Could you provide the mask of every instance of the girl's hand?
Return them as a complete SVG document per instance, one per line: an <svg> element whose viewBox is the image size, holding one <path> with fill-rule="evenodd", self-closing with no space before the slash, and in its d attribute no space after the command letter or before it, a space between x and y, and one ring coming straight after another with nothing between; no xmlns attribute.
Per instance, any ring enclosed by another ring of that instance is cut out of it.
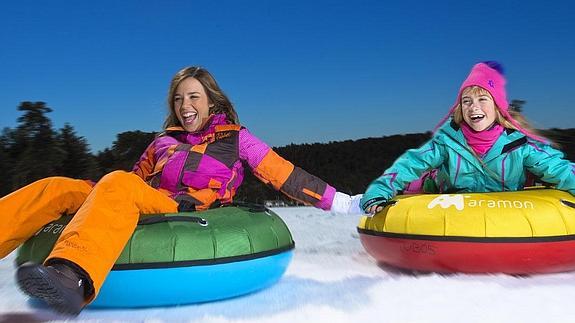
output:
<svg viewBox="0 0 575 323"><path fill-rule="evenodd" d="M392 200L388 200L384 197L382 196L378 196L368 200L365 204L373 204L366 209L365 208L366 213L373 215L381 211L387 206L395 204L396 202Z"/></svg>
<svg viewBox="0 0 575 323"><path fill-rule="evenodd" d="M370 207L367 210L368 213L373 214L380 212L384 207L380 205L374 205Z"/></svg>

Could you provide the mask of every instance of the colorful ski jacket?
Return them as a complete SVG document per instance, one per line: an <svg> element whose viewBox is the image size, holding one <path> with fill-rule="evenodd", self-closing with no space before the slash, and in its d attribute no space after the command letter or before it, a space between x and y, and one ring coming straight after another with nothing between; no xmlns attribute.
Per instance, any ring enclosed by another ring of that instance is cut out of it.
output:
<svg viewBox="0 0 575 323"><path fill-rule="evenodd" d="M256 177L292 198L305 204L328 210L330 210L335 193L335 189L320 179L295 166L281 157L263 142L254 136L245 128L238 125L228 124L224 114L213 115L206 126L201 131L190 133L179 127L169 128L151 143L133 168L133 172L157 189L164 192L179 202L181 207L184 204L198 210L206 209L216 201L225 204L231 202L244 177L244 164L250 168Z"/></svg>
<svg viewBox="0 0 575 323"><path fill-rule="evenodd" d="M419 148L406 151L385 173L370 184L362 198L361 205L365 210L391 198L404 190L407 184L418 179L424 172L434 169L438 169L435 181L441 193L470 192L514 191L523 189L526 181L526 171L531 172L545 182L552 184L558 189L568 191L575 196L575 164L563 158L564 154L548 145L527 137L520 132L510 129L505 130L486 154L480 160L474 155L458 125L448 119L429 141Z"/></svg>

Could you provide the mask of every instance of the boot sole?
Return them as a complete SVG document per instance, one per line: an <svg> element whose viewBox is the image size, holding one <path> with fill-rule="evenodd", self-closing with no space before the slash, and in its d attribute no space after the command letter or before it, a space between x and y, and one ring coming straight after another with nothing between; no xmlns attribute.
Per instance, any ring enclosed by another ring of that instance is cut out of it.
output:
<svg viewBox="0 0 575 323"><path fill-rule="evenodd" d="M75 316L79 314L83 307L82 301L73 301L74 297L70 297L70 293L66 293L66 287L61 284L55 277L43 267L38 265L34 266L29 266L23 265L17 269L17 278L18 284L21 290L30 297L37 298L43 301L58 312Z"/></svg>

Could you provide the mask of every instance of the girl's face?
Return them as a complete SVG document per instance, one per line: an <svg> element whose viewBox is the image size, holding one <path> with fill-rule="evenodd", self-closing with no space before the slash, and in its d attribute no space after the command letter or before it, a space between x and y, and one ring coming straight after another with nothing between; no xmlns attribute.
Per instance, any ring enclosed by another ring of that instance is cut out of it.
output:
<svg viewBox="0 0 575 323"><path fill-rule="evenodd" d="M198 80L192 77L189 77L180 82L174 93L173 102L174 111L183 128L189 132L194 132L200 130L209 116L209 109L214 105L210 103L204 88Z"/></svg>
<svg viewBox="0 0 575 323"><path fill-rule="evenodd" d="M461 99L462 113L464 121L474 130L478 132L489 128L496 120L496 107L493 99L489 93L485 91L474 93L475 91L466 93L464 92Z"/></svg>

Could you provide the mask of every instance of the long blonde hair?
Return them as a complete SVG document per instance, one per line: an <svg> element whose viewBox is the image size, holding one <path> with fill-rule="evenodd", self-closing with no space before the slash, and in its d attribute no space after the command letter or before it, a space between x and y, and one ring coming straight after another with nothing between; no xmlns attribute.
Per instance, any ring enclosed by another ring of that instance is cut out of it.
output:
<svg viewBox="0 0 575 323"><path fill-rule="evenodd" d="M168 110L169 108L168 114L164 123L164 128L175 126L181 126L179 121L175 113L173 97L176 90L180 83L185 79L192 77L199 81L205 89L209 103L214 105L210 109L209 113L212 114L224 113L228 122L232 124L239 124L239 119L235 110L231 102L217 83L215 79L205 68L192 66L179 70L174 76L171 81L167 98Z"/></svg>

